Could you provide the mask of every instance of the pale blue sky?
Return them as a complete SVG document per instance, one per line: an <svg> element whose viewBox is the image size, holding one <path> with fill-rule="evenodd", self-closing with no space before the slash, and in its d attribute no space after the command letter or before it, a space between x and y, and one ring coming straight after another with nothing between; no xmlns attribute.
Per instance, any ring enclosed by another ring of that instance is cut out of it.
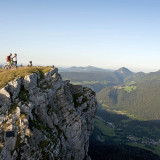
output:
<svg viewBox="0 0 160 160"><path fill-rule="evenodd" d="M57 66L86 66L90 65L100 67L114 69L124 66L134 71L155 71L160 69L160 0L55 0L0 0L0 63L4 63L7 54L11 52L18 54L19 63L28 63L29 59L35 64L49 65L53 64Z"/></svg>

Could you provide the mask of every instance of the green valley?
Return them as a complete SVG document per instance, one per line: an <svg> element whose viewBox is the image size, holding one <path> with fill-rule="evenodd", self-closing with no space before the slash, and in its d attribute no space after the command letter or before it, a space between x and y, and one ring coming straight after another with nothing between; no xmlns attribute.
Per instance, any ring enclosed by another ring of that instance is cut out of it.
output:
<svg viewBox="0 0 160 160"><path fill-rule="evenodd" d="M104 72L76 72L68 72L62 73L63 78L71 81L71 83L79 85L80 84L85 86L90 87L97 92L98 108L94 124L95 127L92 135L90 139L90 154L93 160L101 160L105 159L118 160L120 156L122 160L131 159L154 160L160 159L160 97L159 99L160 91L160 71L147 74L143 73L134 73L125 68L122 68L116 71ZM113 154L116 152L118 154Z"/></svg>

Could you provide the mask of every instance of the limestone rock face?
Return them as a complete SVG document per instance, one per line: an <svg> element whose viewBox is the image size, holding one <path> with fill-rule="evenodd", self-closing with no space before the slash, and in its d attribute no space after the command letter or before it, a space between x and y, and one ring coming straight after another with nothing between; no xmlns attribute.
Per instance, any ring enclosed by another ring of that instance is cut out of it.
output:
<svg viewBox="0 0 160 160"><path fill-rule="evenodd" d="M15 100L15 99L18 95L20 91L21 87L21 78L17 78L19 79L15 79L14 81L8 83L7 90L10 94L13 101Z"/></svg>
<svg viewBox="0 0 160 160"><path fill-rule="evenodd" d="M23 81L24 88L27 90L32 90L30 89L36 88L37 84L37 74L33 73L33 74L25 76L24 80Z"/></svg>
<svg viewBox="0 0 160 160"><path fill-rule="evenodd" d="M88 155L89 137L93 129L93 117L95 116L97 105L95 94L90 88L85 88L81 86L74 86L68 81L63 81L59 73L57 68L53 67L50 71L44 74L43 78L34 73L23 78L18 78L13 81L8 83L7 86L0 90L0 159L5 160L14 160L18 159L25 160L35 160L39 159L50 160L55 160L59 159L66 160L89 160L90 158Z"/></svg>

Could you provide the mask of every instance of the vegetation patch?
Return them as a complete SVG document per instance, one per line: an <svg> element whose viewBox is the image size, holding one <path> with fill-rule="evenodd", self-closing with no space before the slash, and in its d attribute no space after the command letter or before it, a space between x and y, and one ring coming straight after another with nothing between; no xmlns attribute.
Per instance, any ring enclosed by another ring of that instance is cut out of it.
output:
<svg viewBox="0 0 160 160"><path fill-rule="evenodd" d="M42 122L37 114L36 115L33 108L32 114L33 112L34 120L31 120L31 118L29 118L29 127L32 131L33 129L33 127L39 129L37 130L44 131L45 130L46 131L50 134L52 134L52 129L47 126L44 125L43 122Z"/></svg>
<svg viewBox="0 0 160 160"><path fill-rule="evenodd" d="M22 139L21 138L19 134L17 136L16 145L15 143L15 148L19 148L21 143L20 143Z"/></svg>
<svg viewBox="0 0 160 160"><path fill-rule="evenodd" d="M8 111L8 113L9 115L14 113L15 109L17 108L17 104L15 103L13 103L10 107Z"/></svg>
<svg viewBox="0 0 160 160"><path fill-rule="evenodd" d="M44 129L45 129L45 127L41 121L35 120L31 120L29 117L29 127L32 131L33 127L34 127L41 131Z"/></svg>
<svg viewBox="0 0 160 160"><path fill-rule="evenodd" d="M39 71L39 75L40 77L39 81L43 79L44 79L44 74L40 69Z"/></svg>
<svg viewBox="0 0 160 160"><path fill-rule="evenodd" d="M119 86L115 86L114 88L119 90L124 89L124 92L125 90L128 94L129 93L135 90L136 90L137 86L136 87L136 82L135 81L131 81L131 82L123 84L124 85Z"/></svg>
<svg viewBox="0 0 160 160"><path fill-rule="evenodd" d="M81 103L82 104L89 101L87 97L85 96L84 95Z"/></svg>
<svg viewBox="0 0 160 160"><path fill-rule="evenodd" d="M29 98L29 93L23 86L20 91L18 96L20 100L24 102L28 102Z"/></svg>
<svg viewBox="0 0 160 160"><path fill-rule="evenodd" d="M11 125L10 123L5 123L3 126L3 134L7 131L7 127Z"/></svg>
<svg viewBox="0 0 160 160"><path fill-rule="evenodd" d="M133 114L131 114L126 111L114 110L111 112L116 113L121 115L125 115L133 119L139 119Z"/></svg>
<svg viewBox="0 0 160 160"><path fill-rule="evenodd" d="M73 96L73 101L75 105L75 107L77 107L85 103L86 102L88 102L90 100L87 98L88 97L83 94L85 93L79 93L71 95ZM81 102L79 102L79 99L81 96L82 98ZM92 93L95 94L95 93L96 92ZM84 89L84 88L83 87L83 89Z"/></svg>
<svg viewBox="0 0 160 160"><path fill-rule="evenodd" d="M52 69L48 66L46 67L40 67L39 70L40 71L44 74L50 71Z"/></svg>
<svg viewBox="0 0 160 160"><path fill-rule="evenodd" d="M66 121L66 119L64 119L63 118L62 123L65 123Z"/></svg>
<svg viewBox="0 0 160 160"><path fill-rule="evenodd" d="M53 87L52 84L50 84L45 81L46 82L44 82L40 84L38 84L38 87L41 89L51 89ZM39 82L38 81L38 83L39 83Z"/></svg>
<svg viewBox="0 0 160 160"><path fill-rule="evenodd" d="M124 90L129 93L135 90L136 90L137 87L135 86L126 86L125 85Z"/></svg>
<svg viewBox="0 0 160 160"><path fill-rule="evenodd" d="M84 93L79 93L71 95L73 96L73 101L75 105L75 107L77 107L82 104L78 102L78 98L84 95L82 94Z"/></svg>
<svg viewBox="0 0 160 160"><path fill-rule="evenodd" d="M47 140L43 140L39 142L41 143L38 144L38 147L42 149L48 147L48 146L50 142Z"/></svg>
<svg viewBox="0 0 160 160"><path fill-rule="evenodd" d="M156 145L152 146L144 144L132 143L128 143L128 145L140 148L151 151L152 152L160 156L160 146L154 146Z"/></svg>
<svg viewBox="0 0 160 160"><path fill-rule="evenodd" d="M82 85L82 83L80 82L71 82L71 84L76 85Z"/></svg>
<svg viewBox="0 0 160 160"><path fill-rule="evenodd" d="M24 113L23 112L20 116L21 119L26 119L27 117L28 116Z"/></svg>
<svg viewBox="0 0 160 160"><path fill-rule="evenodd" d="M58 125L55 125L56 128L58 132L58 137L59 139L63 131L60 129Z"/></svg>
<svg viewBox="0 0 160 160"><path fill-rule="evenodd" d="M1 145L0 148L0 154L1 152L3 147Z"/></svg>
<svg viewBox="0 0 160 160"><path fill-rule="evenodd" d="M0 69L0 73L4 71L1 67Z"/></svg>
<svg viewBox="0 0 160 160"><path fill-rule="evenodd" d="M94 118L94 123L95 127L99 129L103 135L108 136L113 136L114 132L114 129L109 127L103 122L100 120L96 118Z"/></svg>
<svg viewBox="0 0 160 160"><path fill-rule="evenodd" d="M22 140L20 136L20 134L18 134L17 137L16 141L15 148L16 149L18 154L17 159L17 160L21 160L21 155L22 151L21 147L25 145L25 143L21 143L21 139ZM13 154L13 150L12 153L10 154Z"/></svg>
<svg viewBox="0 0 160 160"><path fill-rule="evenodd" d="M22 77L26 77L24 76L29 75L33 73L38 73L39 70L40 73L44 73L43 74L49 71L50 71L51 68L49 67L20 67L15 70L5 70L1 69L0 72L0 88L2 88L9 82L15 79L15 78Z"/></svg>
<svg viewBox="0 0 160 160"><path fill-rule="evenodd" d="M102 104L102 109L104 109L108 111L110 111L109 107L110 108L108 105L104 104Z"/></svg>
<svg viewBox="0 0 160 160"><path fill-rule="evenodd" d="M45 152L43 149L42 154L42 159L45 160L49 160L50 158L48 152Z"/></svg>
<svg viewBox="0 0 160 160"><path fill-rule="evenodd" d="M77 99L82 96L83 96L83 93L76 93L78 94L73 94L73 98L76 99Z"/></svg>

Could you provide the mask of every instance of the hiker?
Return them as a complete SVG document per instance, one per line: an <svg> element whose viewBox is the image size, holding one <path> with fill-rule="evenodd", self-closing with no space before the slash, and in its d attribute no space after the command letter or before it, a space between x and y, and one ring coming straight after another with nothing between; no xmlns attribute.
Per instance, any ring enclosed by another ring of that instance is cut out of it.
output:
<svg viewBox="0 0 160 160"><path fill-rule="evenodd" d="M8 65L11 65L11 58L12 54L11 52L9 56L7 56L6 60L8 63Z"/></svg>
<svg viewBox="0 0 160 160"><path fill-rule="evenodd" d="M32 61L29 61L29 63L27 67L32 67L33 65L32 66Z"/></svg>
<svg viewBox="0 0 160 160"><path fill-rule="evenodd" d="M17 67L17 55L16 52L13 58L13 62L16 67Z"/></svg>

